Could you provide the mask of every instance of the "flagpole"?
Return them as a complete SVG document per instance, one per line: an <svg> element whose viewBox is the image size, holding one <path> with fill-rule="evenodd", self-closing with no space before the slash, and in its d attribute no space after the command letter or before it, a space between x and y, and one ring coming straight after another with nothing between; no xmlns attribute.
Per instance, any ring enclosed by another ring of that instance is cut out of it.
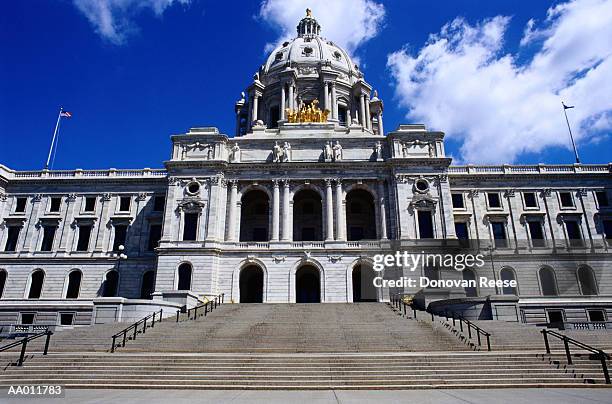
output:
<svg viewBox="0 0 612 404"><path fill-rule="evenodd" d="M51 145L50 147L48 156L44 169L48 169L53 149L55 143L56 137L60 122L61 116L62 110L63 112L63 107L60 107L52 139Z"/></svg>
<svg viewBox="0 0 612 404"><path fill-rule="evenodd" d="M562 101L562 103L563 109L568 129L570 137L574 152L577 165L578 164L580 164L580 160L578 154L575 142L572 133L571 129L566 110L568 109Z"/></svg>

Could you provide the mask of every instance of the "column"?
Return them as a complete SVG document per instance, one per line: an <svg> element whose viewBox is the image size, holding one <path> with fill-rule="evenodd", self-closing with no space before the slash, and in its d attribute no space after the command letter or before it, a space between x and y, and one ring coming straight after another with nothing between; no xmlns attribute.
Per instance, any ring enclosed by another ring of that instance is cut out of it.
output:
<svg viewBox="0 0 612 404"><path fill-rule="evenodd" d="M254 96L252 95L250 96L249 97L248 113L247 124L247 132L249 131L252 126L253 118L252 111L253 113L253 108L252 108L254 101Z"/></svg>
<svg viewBox="0 0 612 404"><path fill-rule="evenodd" d="M229 214L226 236L226 241L234 241L236 240L235 236L236 232L235 228L236 216L237 192L237 181L235 180L230 181L231 185L230 196L229 209L228 216Z"/></svg>
<svg viewBox="0 0 612 404"><path fill-rule="evenodd" d="M67 251L68 242L70 231L74 232L71 226L74 220L74 208L76 204L75 202L77 197L76 194L70 194L65 198L66 204L66 211L64 216L63 223L59 226L58 230L60 239L59 243L58 252L63 252Z"/></svg>
<svg viewBox="0 0 612 404"><path fill-rule="evenodd" d="M346 231L343 218L344 214L343 209L343 197L342 184L340 179L336 179L336 184L336 240L343 241L346 239Z"/></svg>
<svg viewBox="0 0 612 404"><path fill-rule="evenodd" d="M294 104L294 87L293 83L289 83L289 89L288 87L289 93L288 107L293 110L295 109Z"/></svg>
<svg viewBox="0 0 612 404"><path fill-rule="evenodd" d="M338 107L336 91L336 87L335 82L331 82L331 95L332 101L331 99L332 113L332 118L337 120L338 118Z"/></svg>
<svg viewBox="0 0 612 404"><path fill-rule="evenodd" d="M258 119L258 103L259 95L256 93L255 92L253 99L253 105L252 118L252 122L256 122Z"/></svg>
<svg viewBox="0 0 612 404"><path fill-rule="evenodd" d="M236 137L240 135L240 118L241 110L237 110L239 111L236 111L236 122L235 135Z"/></svg>
<svg viewBox="0 0 612 404"><path fill-rule="evenodd" d="M290 206L290 185L289 180L283 180L283 217L282 240L287 241L291 240L290 228L291 224L289 212Z"/></svg>
<svg viewBox="0 0 612 404"><path fill-rule="evenodd" d="M280 119L282 120L286 120L285 111L286 105L285 107L286 99L286 88L285 90L286 85L285 83L281 83L281 92L280 111Z"/></svg>
<svg viewBox="0 0 612 404"><path fill-rule="evenodd" d="M334 239L333 228L333 213L334 209L333 207L332 184L332 179L325 179L326 187L326 240L330 241Z"/></svg>
<svg viewBox="0 0 612 404"><path fill-rule="evenodd" d="M278 241L279 239L280 210L280 203L279 180L273 180L273 191L272 222L272 241Z"/></svg>
<svg viewBox="0 0 612 404"><path fill-rule="evenodd" d="M360 104L360 111L359 109L360 115L360 123L364 128L366 127L365 110L365 94L361 94L359 98Z"/></svg>
<svg viewBox="0 0 612 404"><path fill-rule="evenodd" d="M383 128L382 116L382 112L378 112L377 116L377 120L378 130L379 135L384 135Z"/></svg>
<svg viewBox="0 0 612 404"><path fill-rule="evenodd" d="M380 219L380 236L379 234L380 239L387 239L387 228L386 217L385 196L384 181L378 181L378 191L380 211L379 215Z"/></svg>
<svg viewBox="0 0 612 404"><path fill-rule="evenodd" d="M365 98L365 113L366 117L365 122L366 124L366 128L370 130L372 129L371 121L370 108L370 99L369 95L366 95Z"/></svg>
<svg viewBox="0 0 612 404"><path fill-rule="evenodd" d="M323 103L322 108L323 110L328 109L329 109L328 103L329 99L328 95L329 89L329 82L325 81L324 84L323 99Z"/></svg>

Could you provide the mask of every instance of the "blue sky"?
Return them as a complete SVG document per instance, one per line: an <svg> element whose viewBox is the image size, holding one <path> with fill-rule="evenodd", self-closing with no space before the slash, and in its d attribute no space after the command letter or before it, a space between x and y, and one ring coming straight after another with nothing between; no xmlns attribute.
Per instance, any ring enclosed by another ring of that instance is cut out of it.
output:
<svg viewBox="0 0 612 404"><path fill-rule="evenodd" d="M217 126L223 133L234 134L234 103L266 56L265 48L291 33L306 4L312 5L314 15L322 24L322 35L345 45L360 62L366 78L385 102L385 129L389 131L402 123L418 122L447 133L447 150L458 162L493 163L573 163L573 157L560 104L562 98L577 107L569 112L584 163L610 162L612 116L610 70L612 46L609 42L612 13L606 13L611 1L577 0L569 3L540 1L450 1L446 2L350 0L322 1L217 2L198 0L73 0L31 0L5 3L0 18L0 163L15 169L40 169L44 164L59 105L75 114L72 119L63 120L55 169L160 167L170 155L170 134L182 133L194 126ZM348 7L354 22L345 21Z"/></svg>

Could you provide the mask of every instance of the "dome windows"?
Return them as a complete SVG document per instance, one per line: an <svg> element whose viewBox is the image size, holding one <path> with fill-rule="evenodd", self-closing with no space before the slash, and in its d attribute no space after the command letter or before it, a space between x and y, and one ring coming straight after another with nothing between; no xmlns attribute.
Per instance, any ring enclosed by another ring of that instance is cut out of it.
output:
<svg viewBox="0 0 612 404"><path fill-rule="evenodd" d="M275 56L275 60L277 61L282 60L284 53L282 52L277 52Z"/></svg>
<svg viewBox="0 0 612 404"><path fill-rule="evenodd" d="M342 55L341 54L337 49L333 54L333 55L336 60L340 60Z"/></svg>
<svg viewBox="0 0 612 404"><path fill-rule="evenodd" d="M307 46L303 48L303 55L308 56L312 56L313 54L313 48L309 46Z"/></svg>
<svg viewBox="0 0 612 404"><path fill-rule="evenodd" d="M286 40L282 45L283 47L287 47L289 44L288 40L287 42Z"/></svg>
<svg viewBox="0 0 612 404"><path fill-rule="evenodd" d="M194 196L199 194L200 190L200 183L194 179L186 185L186 193L191 196Z"/></svg>

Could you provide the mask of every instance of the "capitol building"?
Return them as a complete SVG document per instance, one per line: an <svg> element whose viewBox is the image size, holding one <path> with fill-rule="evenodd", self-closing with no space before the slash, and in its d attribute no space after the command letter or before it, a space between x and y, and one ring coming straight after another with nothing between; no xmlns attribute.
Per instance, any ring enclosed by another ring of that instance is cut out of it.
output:
<svg viewBox="0 0 612 404"><path fill-rule="evenodd" d="M210 296L224 293L226 303L330 303L389 300L395 292L411 296L424 308L460 311L467 317L530 323L605 321L612 315L612 164L455 166L445 152L444 133L427 129L423 124L403 124L392 130L384 126L384 101L346 51L322 35L322 28L310 13L298 23L296 37L273 50L235 105L235 133L223 134L214 127L193 127L186 133L171 136L172 148L163 169L139 169L15 171L0 164L0 325L23 324L70 326L135 320L161 308L169 315L184 306L193 307ZM383 270L386 279L416 276L440 280L473 280L481 278L516 282L516 286L422 287L373 288L374 257L381 254L466 251L484 256L484 265L459 271L426 264L411 272L400 267Z"/></svg>

